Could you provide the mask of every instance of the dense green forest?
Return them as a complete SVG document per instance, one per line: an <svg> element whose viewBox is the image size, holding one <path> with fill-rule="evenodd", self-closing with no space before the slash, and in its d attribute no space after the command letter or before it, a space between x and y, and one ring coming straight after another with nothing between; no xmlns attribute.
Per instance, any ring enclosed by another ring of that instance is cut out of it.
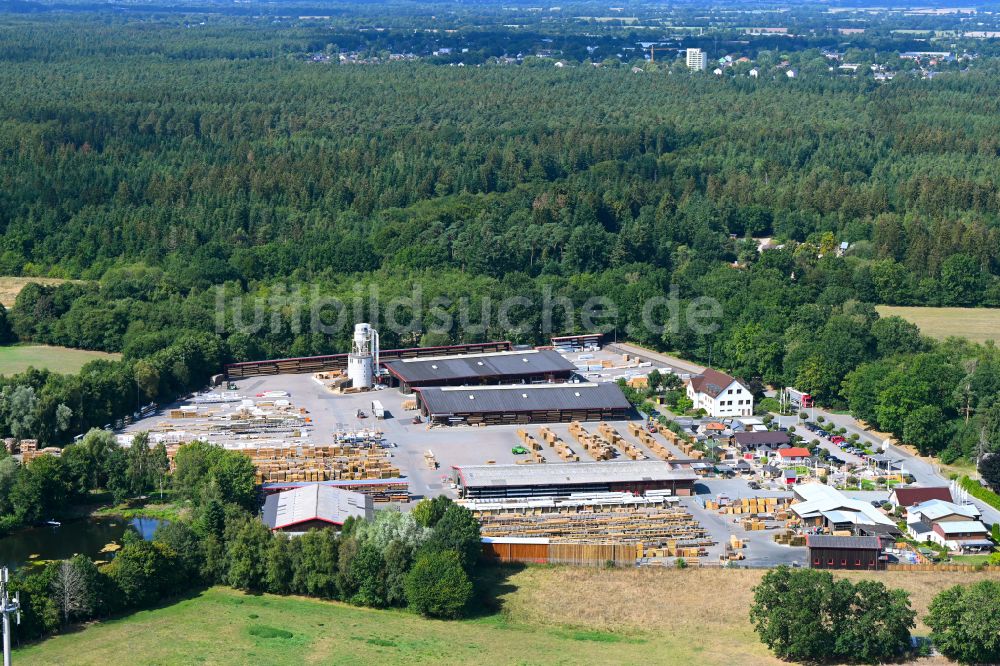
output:
<svg viewBox="0 0 1000 666"><path fill-rule="evenodd" d="M628 67L444 66L423 61L344 66L307 58L330 37L308 29L253 28L239 20L190 31L175 21L141 23L91 18L59 19L57 32L35 19L6 17L0 31L0 274L83 278L84 282L24 289L7 318L11 338L125 353L123 361L94 363L76 378L39 372L2 380L0 429L57 443L133 410L140 401L169 399L198 385L224 361L343 351L356 318L371 321L383 331L383 347L502 338L533 344L585 326L558 307L549 323L541 303L564 298L578 306L597 296L616 310L605 331L733 371L755 383L796 384L829 405L845 406L931 452L971 456L997 402L1000 368L996 350L959 343L935 346L899 319L879 320L873 304L1000 306L1000 113L1000 71L992 60L928 80L900 76L888 83L821 75L716 78L669 69L633 73ZM650 298L672 293L685 305L707 295L722 304L716 331L650 328L641 315ZM346 303L375 289L383 302L420 295L390 326L384 309L366 305L337 320L331 307L318 316L333 329L318 333L312 304L336 297ZM266 325L248 332L232 322L250 319L253 303L267 303ZM929 385L906 393L906 409L893 402L913 377L918 367ZM527 300L498 317L499 304L513 296ZM444 319L453 325L430 331L429 321ZM762 237L779 247L757 252ZM301 291L302 308L287 296Z"/></svg>

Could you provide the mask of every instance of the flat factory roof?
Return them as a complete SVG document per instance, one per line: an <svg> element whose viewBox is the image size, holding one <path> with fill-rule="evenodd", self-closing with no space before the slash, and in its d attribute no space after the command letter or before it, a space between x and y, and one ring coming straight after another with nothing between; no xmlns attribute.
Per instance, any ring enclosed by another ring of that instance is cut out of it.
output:
<svg viewBox="0 0 1000 666"><path fill-rule="evenodd" d="M263 521L271 529L281 529L314 520L319 520L341 526L349 516L371 519L374 512L374 504L371 496L325 485L315 484L310 486L304 486L270 495L266 498L263 510Z"/></svg>
<svg viewBox="0 0 1000 666"><path fill-rule="evenodd" d="M630 409L630 404L616 384L610 382L599 384L590 383L467 387L426 387L418 389L420 399L431 415L448 415L458 413L502 413L538 411L601 409Z"/></svg>
<svg viewBox="0 0 1000 666"><path fill-rule="evenodd" d="M576 366L553 350L524 350L450 356L441 356L395 360L385 363L386 368L394 375L405 382L450 381L491 377L539 375L554 373L572 373L576 371Z"/></svg>
<svg viewBox="0 0 1000 666"><path fill-rule="evenodd" d="M547 485L562 485L664 481L695 481L699 476L687 469L675 467L669 463L660 461L626 461L612 462L597 462L569 463L547 463L543 465L481 465L456 467L463 487L497 487Z"/></svg>

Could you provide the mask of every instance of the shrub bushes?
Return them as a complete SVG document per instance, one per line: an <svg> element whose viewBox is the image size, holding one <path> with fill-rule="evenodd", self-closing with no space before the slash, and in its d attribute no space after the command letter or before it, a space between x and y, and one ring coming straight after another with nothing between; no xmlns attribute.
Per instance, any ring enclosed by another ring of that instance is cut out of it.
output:
<svg viewBox="0 0 1000 666"><path fill-rule="evenodd" d="M426 616L442 618L455 618L460 616L472 597L473 586L456 551L440 551L427 553L420 556L407 576L405 585L406 599L411 608Z"/></svg>
<svg viewBox="0 0 1000 666"><path fill-rule="evenodd" d="M910 648L910 629L914 626L915 612L910 608L908 594L901 590L890 590L878 581L860 581L856 585L847 580L835 580L830 573L811 569L793 570L785 566L767 572L755 590L750 619L762 641L781 659L810 662L841 661L876 663L897 659Z"/></svg>
<svg viewBox="0 0 1000 666"><path fill-rule="evenodd" d="M955 586L941 592L932 600L925 622L932 630L930 637L934 645L948 658L963 664L1000 664L1000 582L985 580L970 586Z"/></svg>

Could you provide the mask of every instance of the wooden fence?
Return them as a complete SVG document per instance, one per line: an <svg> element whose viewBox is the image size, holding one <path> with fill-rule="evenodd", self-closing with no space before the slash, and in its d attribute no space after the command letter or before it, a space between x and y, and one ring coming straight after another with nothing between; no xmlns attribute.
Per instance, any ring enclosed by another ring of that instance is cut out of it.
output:
<svg viewBox="0 0 1000 666"><path fill-rule="evenodd" d="M986 570L990 570L989 566L984 567L975 565L965 564L932 564L928 563L918 564L904 564L888 563L886 569L888 571L908 571L931 572L958 572L969 573Z"/></svg>
<svg viewBox="0 0 1000 666"><path fill-rule="evenodd" d="M508 562L566 564L584 566L600 566L612 561L617 566L635 566L637 558L637 547L633 544L599 543L553 543L549 544L529 543L493 543L483 543L483 557L490 560Z"/></svg>

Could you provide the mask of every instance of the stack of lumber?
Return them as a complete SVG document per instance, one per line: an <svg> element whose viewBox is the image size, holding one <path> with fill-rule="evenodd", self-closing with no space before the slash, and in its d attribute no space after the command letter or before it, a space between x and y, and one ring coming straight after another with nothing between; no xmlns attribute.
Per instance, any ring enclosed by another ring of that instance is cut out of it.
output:
<svg viewBox="0 0 1000 666"><path fill-rule="evenodd" d="M38 455L37 446L37 440L33 439L24 439L20 441L19 445L22 456L22 464L26 464L31 460Z"/></svg>
<svg viewBox="0 0 1000 666"><path fill-rule="evenodd" d="M569 432L580 444L595 460L600 461L612 459L615 455L615 450L610 444L601 437L588 433L579 422L574 421L569 424Z"/></svg>
<svg viewBox="0 0 1000 666"><path fill-rule="evenodd" d="M400 470L390 463L387 452L378 447L332 445L311 447L263 447L252 449L242 449L241 452L250 457L256 469L258 483L273 482L309 482L333 480L352 480L391 479L400 477Z"/></svg>
<svg viewBox="0 0 1000 666"><path fill-rule="evenodd" d="M636 505L627 501L620 504L580 502L573 506L541 502L525 502L523 509L512 508L509 503L494 509L480 504L470 507L480 524L483 537L544 537L554 541L589 542L606 539L618 543L639 543L664 546L696 548L713 543L702 526L684 508L668 505Z"/></svg>
<svg viewBox="0 0 1000 666"><path fill-rule="evenodd" d="M743 498L739 501L720 508L717 502L706 501L706 509L717 510L724 514L734 515L747 514L751 515L772 514L777 514L786 510L792 501L788 498L768 497L755 497L751 498Z"/></svg>
<svg viewBox="0 0 1000 666"><path fill-rule="evenodd" d="M696 448L693 442L687 438L677 434L664 424L657 422L656 427L658 432L667 439L668 442L678 448L686 455L694 459L700 459L704 457L704 453Z"/></svg>
<svg viewBox="0 0 1000 666"><path fill-rule="evenodd" d="M651 434L640 425L633 422L629 422L628 427L631 434L638 439L640 443L650 450L653 454L662 460L667 461L675 459L675 457L668 449Z"/></svg>
<svg viewBox="0 0 1000 666"><path fill-rule="evenodd" d="M606 423L600 423L598 427L598 431L600 435L614 446L620 449L632 460L643 460L648 457L637 447L623 438L615 428Z"/></svg>
<svg viewBox="0 0 1000 666"><path fill-rule="evenodd" d="M806 535L798 534L791 530L788 530L783 533L777 534L774 538L775 542L784 545L799 547L802 547L806 545Z"/></svg>
<svg viewBox="0 0 1000 666"><path fill-rule="evenodd" d="M566 443L546 426L540 427L540 436L543 441L555 450L562 460L568 462L579 462L580 458Z"/></svg>

